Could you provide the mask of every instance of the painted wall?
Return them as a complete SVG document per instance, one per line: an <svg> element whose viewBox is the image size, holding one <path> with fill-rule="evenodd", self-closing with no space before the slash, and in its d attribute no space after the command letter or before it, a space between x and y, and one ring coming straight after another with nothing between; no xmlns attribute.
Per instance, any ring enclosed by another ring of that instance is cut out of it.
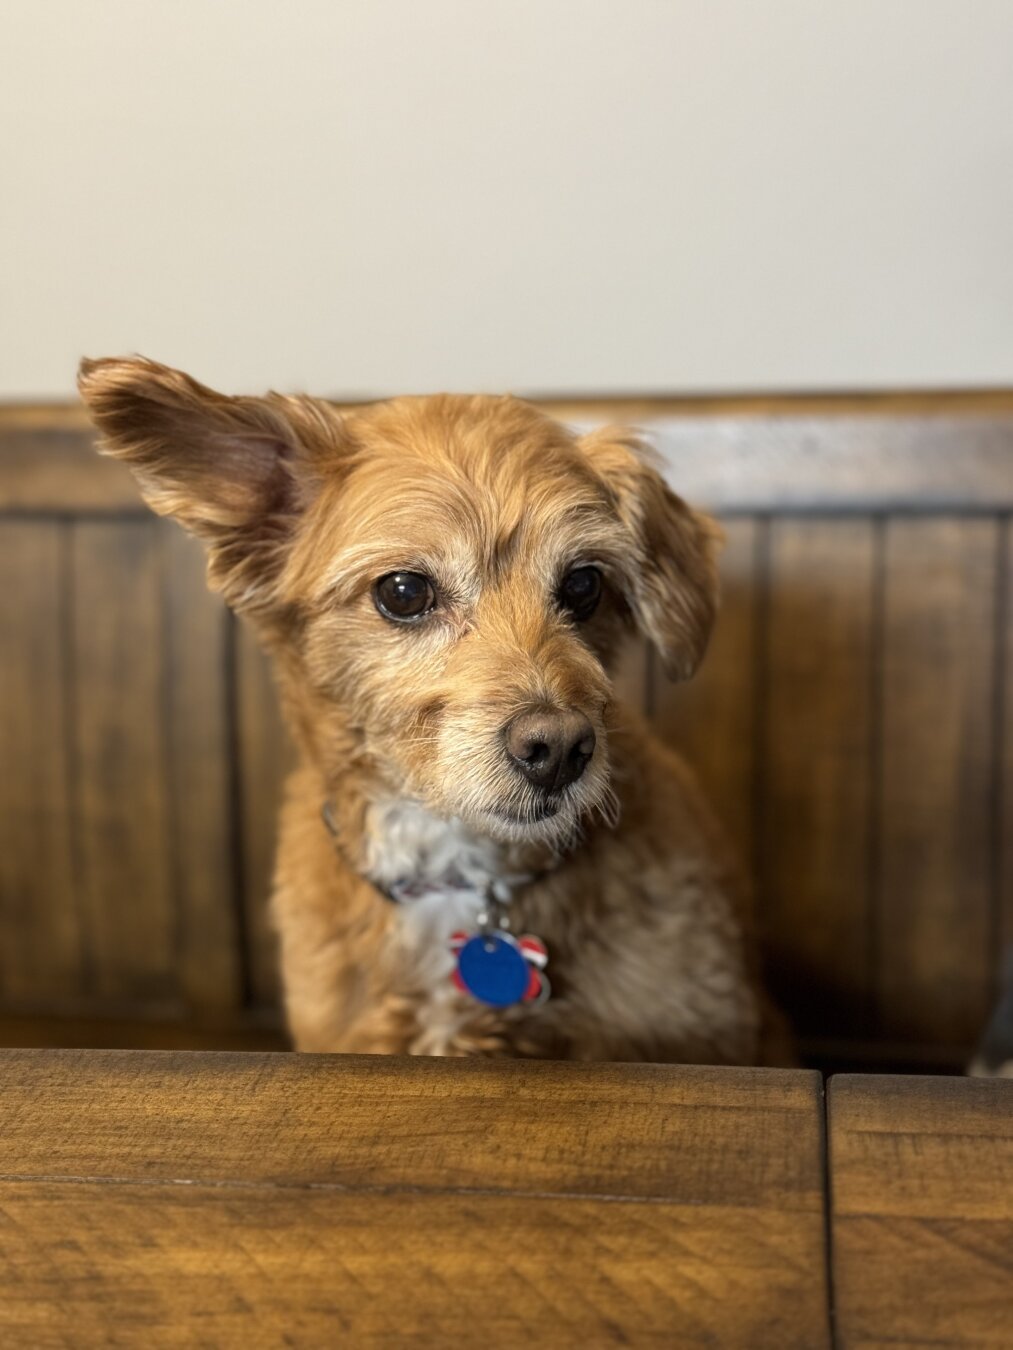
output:
<svg viewBox="0 0 1013 1350"><path fill-rule="evenodd" d="M6 5L0 31L0 397L68 397L78 355L143 350L227 389L297 388L345 396L443 388L537 391L687 391L1013 383L1013 3L1005 0L291 0L24 0Z"/></svg>

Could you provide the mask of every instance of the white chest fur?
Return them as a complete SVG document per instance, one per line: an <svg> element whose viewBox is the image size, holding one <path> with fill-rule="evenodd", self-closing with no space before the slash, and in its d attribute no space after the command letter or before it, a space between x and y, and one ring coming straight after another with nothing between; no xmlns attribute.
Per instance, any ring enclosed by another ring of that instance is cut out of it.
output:
<svg viewBox="0 0 1013 1350"><path fill-rule="evenodd" d="M456 930L473 931L492 888L500 899L508 900L511 887L502 851L496 843L473 833L459 821L439 819L416 802L397 800L373 805L368 820L367 874L378 884L405 897L398 908L392 937L398 982L407 994L420 998L418 1015L419 1035L411 1047L414 1054L453 1054L453 1040L480 1009L454 989L451 979L454 963L449 940Z"/></svg>
<svg viewBox="0 0 1013 1350"><path fill-rule="evenodd" d="M412 800L391 800L371 806L368 819L367 873L387 889L407 882L432 891L469 886L481 894L491 885L504 879L505 867L500 846L491 840L475 834L458 820L440 819Z"/></svg>

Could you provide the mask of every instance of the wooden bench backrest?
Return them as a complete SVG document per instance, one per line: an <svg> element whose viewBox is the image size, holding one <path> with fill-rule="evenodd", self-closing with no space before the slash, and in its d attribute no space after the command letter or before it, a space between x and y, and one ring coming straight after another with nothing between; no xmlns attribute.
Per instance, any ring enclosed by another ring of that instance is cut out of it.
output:
<svg viewBox="0 0 1013 1350"><path fill-rule="evenodd" d="M1008 519L1013 502L1013 395L552 403L549 410L579 425L613 421L647 428L661 452L673 487L724 519L723 611L705 669L689 686L667 686L647 651L631 652L623 687L695 765L757 879L771 980L813 1052L836 1057L957 1063L976 1037L993 993L1001 946L1013 939L1013 636L1013 566ZM91 435L78 409L4 408L0 420L0 1038L38 1018L118 1019L213 1038L269 1023L277 998L274 958L265 912L279 781L286 751L264 662L247 634L205 590L200 548L145 512L126 473L91 452Z"/></svg>

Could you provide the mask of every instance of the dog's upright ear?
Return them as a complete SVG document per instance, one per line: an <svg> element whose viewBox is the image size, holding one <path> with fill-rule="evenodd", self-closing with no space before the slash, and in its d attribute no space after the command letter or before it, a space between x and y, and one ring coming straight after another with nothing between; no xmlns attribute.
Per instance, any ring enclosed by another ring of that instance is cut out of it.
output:
<svg viewBox="0 0 1013 1350"><path fill-rule="evenodd" d="M82 360L77 381L80 393L102 435L102 451L126 463L134 473L146 502L157 514L171 516L208 545L208 583L237 609L253 610L270 605L294 522L313 493L314 475L309 445L335 432L321 406L302 399L229 397L211 390L181 372L143 358Z"/></svg>
<svg viewBox="0 0 1013 1350"><path fill-rule="evenodd" d="M629 602L638 627L656 646L669 679L685 680L695 672L705 653L718 606L717 554L723 536L715 521L691 508L669 488L651 461L650 451L631 433L615 428L605 428L585 436L580 443L613 500L629 535L631 568Z"/></svg>

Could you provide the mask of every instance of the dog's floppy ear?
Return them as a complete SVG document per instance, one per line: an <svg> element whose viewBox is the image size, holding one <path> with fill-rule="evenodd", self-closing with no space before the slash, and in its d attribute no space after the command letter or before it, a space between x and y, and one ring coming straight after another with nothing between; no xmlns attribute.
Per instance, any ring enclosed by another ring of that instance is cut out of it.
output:
<svg viewBox="0 0 1013 1350"><path fill-rule="evenodd" d="M716 557L722 536L716 522L692 509L667 487L660 473L651 464L649 451L630 433L608 427L584 437L581 444L614 501L631 540L631 593L627 596L639 627L658 649L668 678L683 680L693 675L705 653L719 602Z"/></svg>
<svg viewBox="0 0 1013 1350"><path fill-rule="evenodd" d="M202 385L185 374L144 358L82 360L78 380L79 391L102 435L102 451L127 463L137 479L144 499L157 514L171 516L208 544L208 583L239 609L268 604L293 521L312 490L313 475L306 448L307 432L321 434L325 416L306 401L272 395L266 398L226 397Z"/></svg>

